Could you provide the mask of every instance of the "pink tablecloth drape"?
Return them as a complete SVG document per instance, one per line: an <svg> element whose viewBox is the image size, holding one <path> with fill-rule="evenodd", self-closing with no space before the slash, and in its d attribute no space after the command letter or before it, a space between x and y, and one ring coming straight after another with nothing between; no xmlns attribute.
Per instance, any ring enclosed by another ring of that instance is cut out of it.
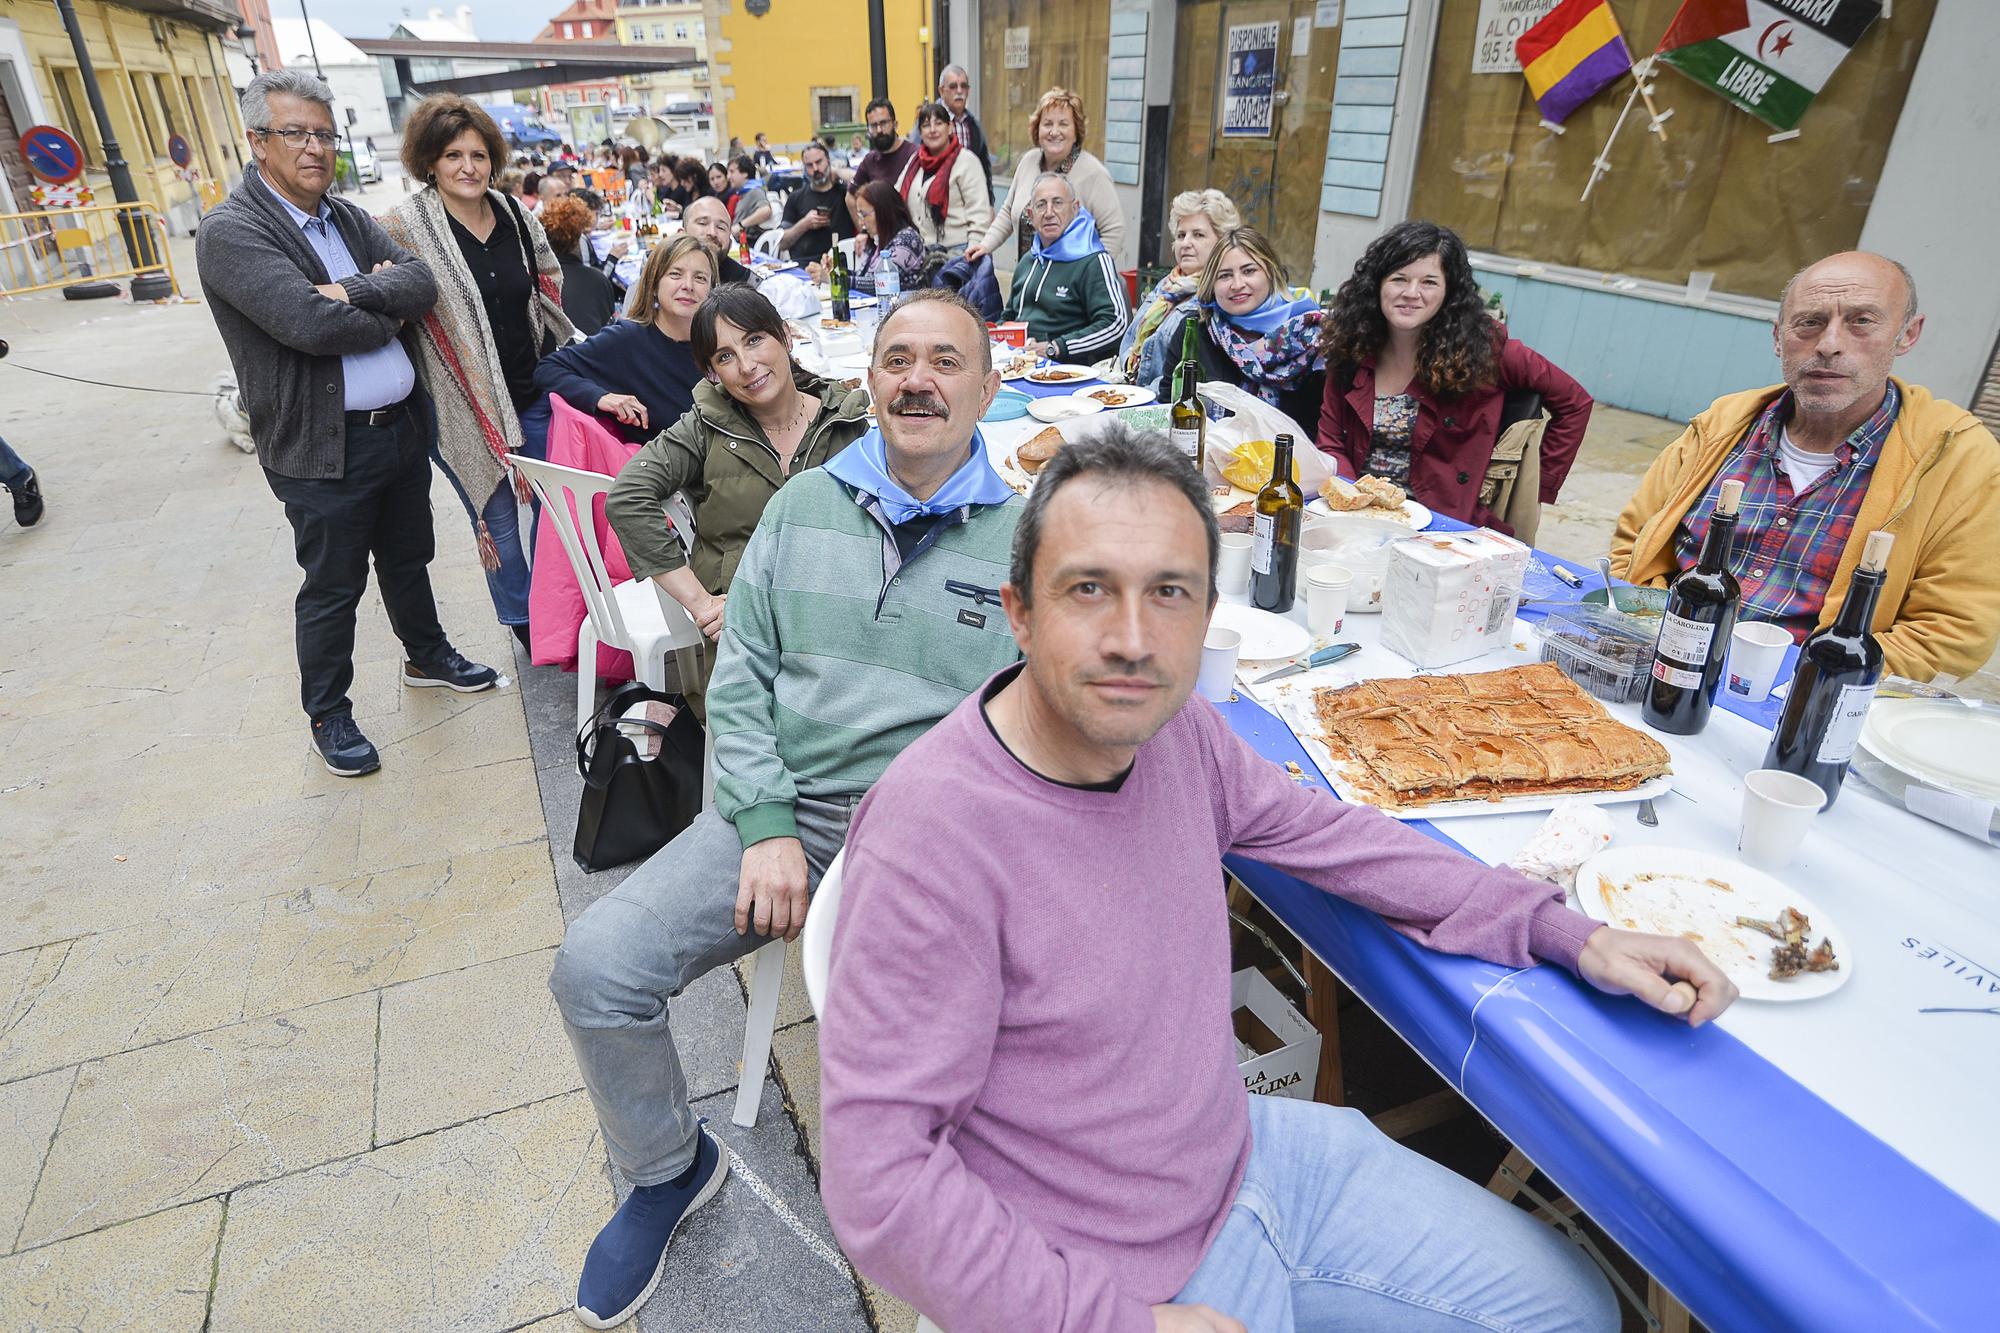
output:
<svg viewBox="0 0 2000 1333"><path fill-rule="evenodd" d="M576 669L577 633L587 614L583 593L561 543L551 514L545 509L539 514L529 602L532 660L535 665L558 665L567 670ZM641 446L623 441L588 414L582 413L552 394L547 456L549 462L613 477ZM590 514L611 579L618 583L633 577L621 547L606 518L601 498ZM628 652L599 645L597 673L605 682L616 683L633 678L633 660Z"/></svg>

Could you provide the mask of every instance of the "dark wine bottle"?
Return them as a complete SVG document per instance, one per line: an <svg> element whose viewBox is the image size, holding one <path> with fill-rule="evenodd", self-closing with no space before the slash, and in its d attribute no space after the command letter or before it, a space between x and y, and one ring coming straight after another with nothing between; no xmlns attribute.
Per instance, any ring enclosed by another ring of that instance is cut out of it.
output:
<svg viewBox="0 0 2000 1333"><path fill-rule="evenodd" d="M1707 724L1723 671L1740 599L1740 587L1728 567L1743 486L1738 480L1724 481L1696 565L1680 573L1671 585L1642 702L1642 720L1659 731L1683 735L1698 734Z"/></svg>
<svg viewBox="0 0 2000 1333"><path fill-rule="evenodd" d="M1198 394L1199 368L1196 343L1199 321L1193 314L1184 319L1182 358L1176 371L1174 396L1170 412L1170 439L1174 446L1191 459L1198 471L1204 466L1206 414Z"/></svg>
<svg viewBox="0 0 2000 1333"><path fill-rule="evenodd" d="M1822 787L1830 809L1838 794L1875 693L1883 662L1883 653L1869 629L1882 588L1893 534L1880 531L1870 533L1835 622L1811 634L1802 646L1790 691L1762 765L1803 776Z"/></svg>
<svg viewBox="0 0 2000 1333"><path fill-rule="evenodd" d="M1293 473L1293 436L1281 433L1276 437L1272 479L1260 491L1255 501L1250 593L1253 606L1279 615L1291 611L1295 598L1304 499Z"/></svg>
<svg viewBox="0 0 2000 1333"><path fill-rule="evenodd" d="M843 252L836 245L831 251L828 258L828 267L832 318L843 323L851 320L850 276Z"/></svg>

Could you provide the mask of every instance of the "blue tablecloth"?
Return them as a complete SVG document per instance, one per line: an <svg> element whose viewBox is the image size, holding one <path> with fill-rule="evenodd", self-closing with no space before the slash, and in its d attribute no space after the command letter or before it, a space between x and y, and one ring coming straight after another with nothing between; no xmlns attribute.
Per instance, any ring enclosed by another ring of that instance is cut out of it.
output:
<svg viewBox="0 0 2000 1333"><path fill-rule="evenodd" d="M1380 918L1260 863L1233 856L1228 865L1272 912L1431 1065L1704 1322L1717 1330L2000 1329L2000 1222L1981 1212L1718 1027L1694 1031L1625 999L1607 997L1550 965L1520 971L1431 951L1391 931ZM1286 724L1246 697L1222 706L1233 727L1268 760L1298 764L1317 786L1326 783ZM1574 601L1582 594L1543 574L1530 594ZM1775 706L1724 705L1756 721ZM1411 827L1457 848L1436 825L1417 821Z"/></svg>

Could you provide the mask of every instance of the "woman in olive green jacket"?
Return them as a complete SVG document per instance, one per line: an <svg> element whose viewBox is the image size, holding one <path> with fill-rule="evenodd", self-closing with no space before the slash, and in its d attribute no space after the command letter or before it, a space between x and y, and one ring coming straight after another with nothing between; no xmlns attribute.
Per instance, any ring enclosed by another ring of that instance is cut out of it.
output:
<svg viewBox="0 0 2000 1333"><path fill-rule="evenodd" d="M696 364L707 378L694 389L692 409L646 444L620 471L607 500L607 514L635 577L650 577L684 607L711 642L721 633L727 591L741 555L768 501L790 477L823 463L867 430L867 394L802 371L791 359L785 322L770 301L746 285L727 285L711 294L693 317L690 339ZM694 517L694 544L688 555L666 520L664 505L676 491L685 492ZM705 720L703 697L713 654L705 654L703 680L682 683L691 707Z"/></svg>

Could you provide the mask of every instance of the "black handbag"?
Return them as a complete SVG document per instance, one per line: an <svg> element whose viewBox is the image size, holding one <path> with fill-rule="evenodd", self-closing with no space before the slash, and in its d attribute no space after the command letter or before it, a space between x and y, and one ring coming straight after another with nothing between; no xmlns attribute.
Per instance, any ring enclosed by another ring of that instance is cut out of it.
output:
<svg viewBox="0 0 2000 1333"><path fill-rule="evenodd" d="M646 858L684 830L701 810L703 775L703 730L681 696L663 694L635 681L617 687L576 737L578 773L584 783L573 850L575 861L588 873ZM668 725L641 718L623 718L624 711L643 701L678 704L678 710ZM645 758L626 729L635 727L653 732L661 738L657 755Z"/></svg>

